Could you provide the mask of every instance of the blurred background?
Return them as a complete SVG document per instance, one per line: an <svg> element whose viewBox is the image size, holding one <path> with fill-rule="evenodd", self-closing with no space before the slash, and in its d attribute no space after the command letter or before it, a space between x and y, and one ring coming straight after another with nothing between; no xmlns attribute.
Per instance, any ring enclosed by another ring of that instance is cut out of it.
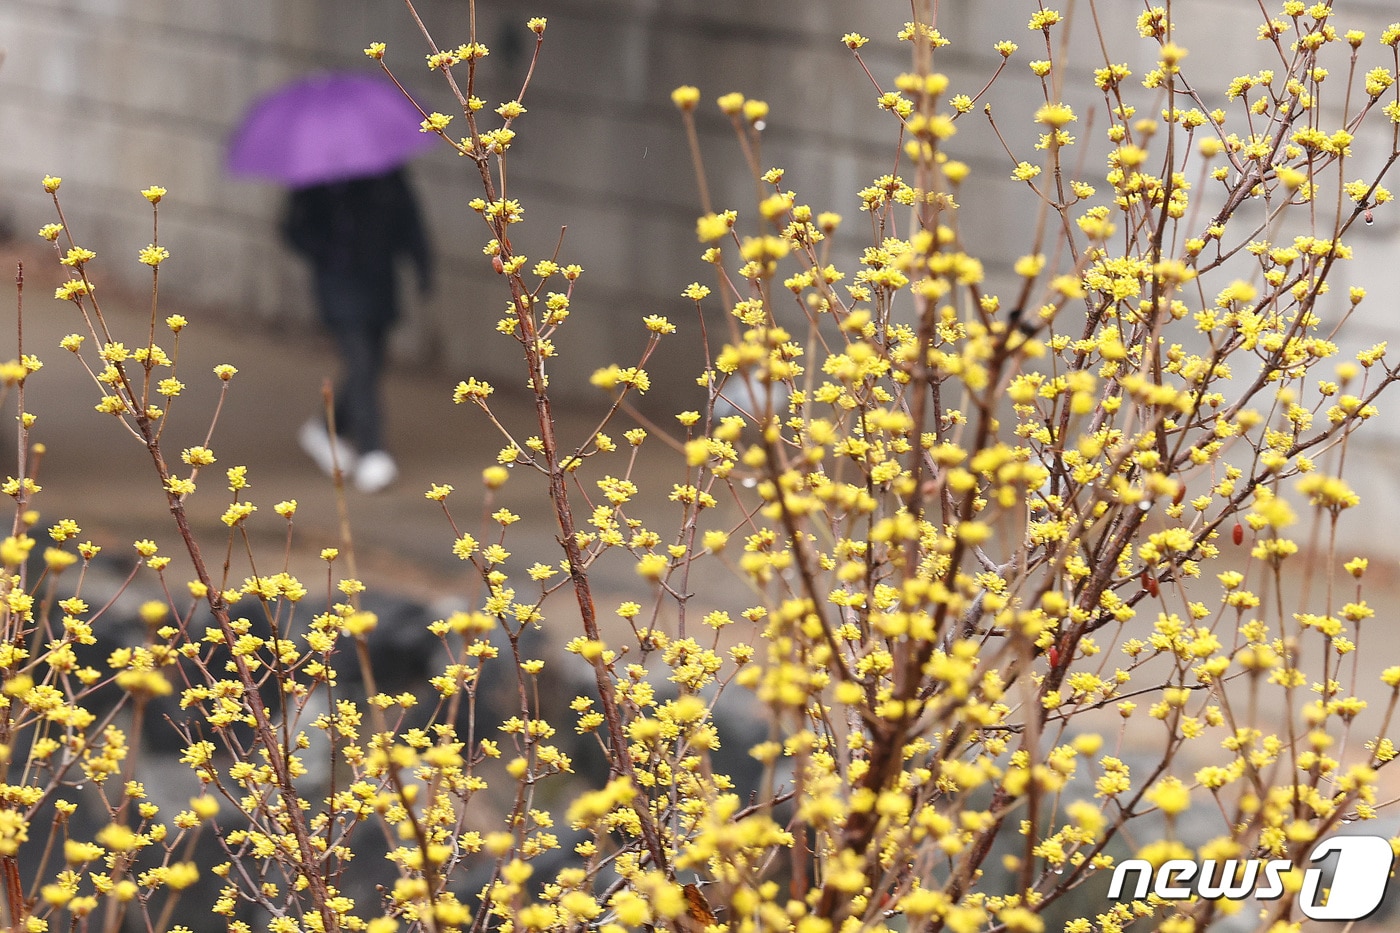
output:
<svg viewBox="0 0 1400 933"><path fill-rule="evenodd" d="M515 96L534 48L527 17L548 16L548 31L509 162L509 192L527 207L516 245L534 259L550 254L567 223L560 259L585 267L551 385L566 401L586 405L601 401L586 379L600 364L633 361L646 336L640 317L665 313L682 328L654 358L647 410L654 415L700 405L694 309L679 293L689 281L713 282L693 232L699 199L681 122L669 95L681 83L700 87L699 128L715 205L736 208L752 224L755 188L716 97L734 90L770 103L760 163L783 166L800 202L844 215L836 255L853 257L868 238L855 191L893 167L894 121L875 106L873 88L839 38L850 30L872 37L863 57L886 87L908 64L908 46L892 37L909 16L907 3L834 0L480 0L478 35L490 48L478 91L491 108ZM228 327L227 338L280 346L297 361L328 346L316 326L308 272L278 233L286 191L274 184L231 178L224 168L228 140L252 100L294 78L319 70L376 71L361 49L373 41L386 41L390 66L426 109L452 112L453 102L439 75L424 67L425 43L403 3L381 0L5 0L0 3L0 228L25 249L42 246L33 232L55 218L39 178L61 175L65 208L80 242L100 254L94 273L105 289L149 287L148 269L133 260L150 238L149 212L138 190L154 183L170 189L160 209L161 239L174 255L161 269L162 305ZM402 441L414 416L433 424L442 395L467 374L490 379L506 396L523 388L516 344L490 330L507 297L481 248L489 236L466 202L480 191L473 167L443 146L416 159L411 166L437 262L437 286L425 300L407 288L404 324L395 332L390 392L407 392L404 373L436 376L431 403L421 392L389 405L390 430ZM1022 46L987 98L1018 158L1034 158L1030 119L1042 95L1025 63L1044 54L1043 39L1025 26L1035 4L943 2L937 26L953 41L936 63L953 77L950 93L977 94L1001 61L992 44L1008 38ZM972 166L959 221L972 250L986 260L993 287L1032 242L1031 200L1008 176L1012 164L978 106L947 148ZM1277 63L1270 46L1253 40L1261 12L1252 0L1183 0L1172 5L1189 75L1212 105L1222 105L1230 77ZM1397 335L1397 209L1383 208L1349 239L1357 254L1335 284L1366 283L1372 296L1344 332L1344 351ZM1069 88L1091 87L1090 71L1107 56L1143 73L1156 61L1155 43L1136 38L1137 4L1099 3L1104 49L1085 3L1065 6L1071 16ZM1400 416L1387 414L1355 443L1367 466L1349 474L1366 492L1368 519L1343 523L1354 538L1389 554L1398 546L1376 529L1400 525L1400 475L1388 467L1400 451ZM1392 2L1336 3L1338 29L1367 29L1362 68L1391 63L1375 39L1396 11ZM440 45L451 48L470 37L466 0L420 0L418 10ZM1102 174L1103 120L1082 97L1075 150L1089 181ZM1383 117L1356 143L1351 178L1375 168L1391 148ZM316 381L328 372L278 364L264 378ZM45 311L51 300L43 292L29 297L29 308ZM315 402L308 402L287 418L295 426ZM269 405L294 396L269 389ZM405 463L407 486L422 479ZM1332 61L1341 81L1344 54Z"/></svg>

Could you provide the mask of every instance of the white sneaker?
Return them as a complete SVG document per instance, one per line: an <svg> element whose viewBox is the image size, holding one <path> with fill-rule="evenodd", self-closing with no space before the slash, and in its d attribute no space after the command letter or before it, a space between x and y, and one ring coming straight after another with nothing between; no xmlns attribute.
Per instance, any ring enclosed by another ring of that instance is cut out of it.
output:
<svg viewBox="0 0 1400 933"><path fill-rule="evenodd" d="M298 432L298 440L302 449L327 476L333 477L337 465L343 473L349 474L355 470L357 457L353 447L346 441L340 438L331 438L323 422L313 418L305 423Z"/></svg>
<svg viewBox="0 0 1400 933"><path fill-rule="evenodd" d="M363 493L374 493L382 490L394 482L398 475L398 469L393 457L384 450L372 450L360 456L354 474L355 487Z"/></svg>

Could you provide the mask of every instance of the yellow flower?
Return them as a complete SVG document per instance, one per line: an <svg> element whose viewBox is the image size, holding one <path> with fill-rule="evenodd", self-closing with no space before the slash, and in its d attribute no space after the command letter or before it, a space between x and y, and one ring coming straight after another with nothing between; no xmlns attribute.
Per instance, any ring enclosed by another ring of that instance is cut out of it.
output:
<svg viewBox="0 0 1400 933"><path fill-rule="evenodd" d="M1169 816L1173 816L1190 807L1190 790L1180 779L1172 776L1163 779L1153 786L1145 793L1145 797Z"/></svg>
<svg viewBox="0 0 1400 933"><path fill-rule="evenodd" d="M45 191L52 194L56 192L60 186L62 179L58 177L46 175L42 180L42 185Z"/></svg>
<svg viewBox="0 0 1400 933"><path fill-rule="evenodd" d="M644 555L639 559L636 569L638 574L646 579L653 580L659 579L668 567L669 559L664 555L652 553Z"/></svg>
<svg viewBox="0 0 1400 933"><path fill-rule="evenodd" d="M742 110L746 120L753 124L756 124L765 119L769 112L769 105L763 101L750 99L744 101Z"/></svg>
<svg viewBox="0 0 1400 933"><path fill-rule="evenodd" d="M1013 179L1021 181L1029 181L1037 176L1041 173L1041 168L1024 161L1021 161L1011 175Z"/></svg>
<svg viewBox="0 0 1400 933"><path fill-rule="evenodd" d="M1167 42L1161 48L1161 61L1166 68L1173 69L1187 54L1187 50L1173 42Z"/></svg>
<svg viewBox="0 0 1400 933"><path fill-rule="evenodd" d="M438 52L426 55L426 60L429 68L433 70L441 69L445 71L460 61L460 57L454 52Z"/></svg>
<svg viewBox="0 0 1400 933"><path fill-rule="evenodd" d="M489 55L490 51L488 47L481 43L474 42L461 45L455 51L456 57L461 60L479 60Z"/></svg>
<svg viewBox="0 0 1400 933"><path fill-rule="evenodd" d="M688 85L683 85L672 91L671 96L674 105L683 112L692 112L698 104L701 95L698 88Z"/></svg>
<svg viewBox="0 0 1400 933"><path fill-rule="evenodd" d="M697 237L700 242L711 242L726 236L737 220L737 214L733 209L717 214L707 214L697 219L696 226Z"/></svg>
<svg viewBox="0 0 1400 933"><path fill-rule="evenodd" d="M46 548L44 554L45 565L52 571L59 572L77 562L77 556L57 548Z"/></svg>
<svg viewBox="0 0 1400 933"><path fill-rule="evenodd" d="M1388 70L1382 67L1377 67L1367 73L1365 79L1365 86L1367 94L1372 97L1377 97L1394 84L1395 78Z"/></svg>
<svg viewBox="0 0 1400 933"><path fill-rule="evenodd" d="M1021 256L1014 265L1014 270L1017 275L1027 278L1036 278L1045 267L1046 259L1043 254Z"/></svg>
<svg viewBox="0 0 1400 933"><path fill-rule="evenodd" d="M153 204L157 204L166 195L167 191L164 187L158 186L153 186L140 190L143 197Z"/></svg>
<svg viewBox="0 0 1400 933"><path fill-rule="evenodd" d="M208 466L214 462L214 452L201 444L196 447L186 447L178 457L191 466Z"/></svg>
<svg viewBox="0 0 1400 933"><path fill-rule="evenodd" d="M1077 119L1074 114L1071 107L1063 103L1048 103L1041 106L1035 114L1035 121L1057 129Z"/></svg>
<svg viewBox="0 0 1400 933"><path fill-rule="evenodd" d="M363 50L365 55L378 60L382 60L386 51L386 44L382 42L373 42Z"/></svg>
<svg viewBox="0 0 1400 933"><path fill-rule="evenodd" d="M477 380L473 377L463 382L459 382L453 393L453 399L454 403L460 404L470 399L480 404L494 392L494 387L489 383Z"/></svg>
<svg viewBox="0 0 1400 933"><path fill-rule="evenodd" d="M732 92L722 96L717 100L717 104L722 112L729 116L736 116L743 110L745 98L741 93L736 92Z"/></svg>
<svg viewBox="0 0 1400 933"><path fill-rule="evenodd" d="M77 267L95 258L96 256L95 252L81 247L72 247L67 251L65 255L60 261L61 265Z"/></svg>
<svg viewBox="0 0 1400 933"><path fill-rule="evenodd" d="M69 279L55 289L55 298L59 300L71 300L76 301L82 297L91 293L93 289L89 283L81 279Z"/></svg>
<svg viewBox="0 0 1400 933"><path fill-rule="evenodd" d="M252 512L256 511L256 506L250 503L242 502L237 502L230 505L221 516L222 522L231 528L246 519Z"/></svg>
<svg viewBox="0 0 1400 933"><path fill-rule="evenodd" d="M164 247L152 244L139 250L138 258L140 262L152 267L156 267L169 257L169 251Z"/></svg>
<svg viewBox="0 0 1400 933"><path fill-rule="evenodd" d="M445 130L453 118L449 115L434 111L420 123L420 132L428 133L433 132L441 132Z"/></svg>
<svg viewBox="0 0 1400 933"><path fill-rule="evenodd" d="M1046 928L1044 919L1027 908L1018 906L1004 909L998 912L997 918L1009 933L1044 933Z"/></svg>
<svg viewBox="0 0 1400 933"><path fill-rule="evenodd" d="M374 630L378 623L378 618L375 613L367 611L359 611L353 613L344 619L341 625L342 631L352 636L363 636Z"/></svg>
<svg viewBox="0 0 1400 933"><path fill-rule="evenodd" d="M113 823L105 827L97 833L97 841L113 851L123 852L131 850L139 844L139 840L135 833L125 825Z"/></svg>

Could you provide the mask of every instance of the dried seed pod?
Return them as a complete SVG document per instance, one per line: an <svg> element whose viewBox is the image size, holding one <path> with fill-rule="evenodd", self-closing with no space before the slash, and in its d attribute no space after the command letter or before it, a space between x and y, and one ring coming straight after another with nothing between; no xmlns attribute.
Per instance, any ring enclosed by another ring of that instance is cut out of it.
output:
<svg viewBox="0 0 1400 933"><path fill-rule="evenodd" d="M1142 573L1142 581L1149 594L1154 598L1160 597L1160 590L1158 582L1155 576L1145 569Z"/></svg>

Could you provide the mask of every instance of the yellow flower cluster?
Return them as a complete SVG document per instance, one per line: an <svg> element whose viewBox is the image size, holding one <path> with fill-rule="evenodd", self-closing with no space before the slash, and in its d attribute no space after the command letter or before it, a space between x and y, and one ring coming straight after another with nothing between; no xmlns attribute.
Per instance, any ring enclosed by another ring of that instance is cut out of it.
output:
<svg viewBox="0 0 1400 933"><path fill-rule="evenodd" d="M863 56L865 35L840 37L876 86L871 101L897 134L898 164L855 192L868 239L833 253L841 216L812 205L757 159L771 106L736 91L717 98L761 188L751 214L706 205L694 228L713 281L680 292L708 335L698 401L662 425L616 426L652 381L655 351L682 330L663 307L640 316L637 358L596 367L607 413L581 437L561 438L550 394L550 367L582 315L581 266L517 253L510 237L526 212L504 183L525 89L493 109L503 124L486 130L475 76L489 50L474 39L425 59L457 85L469 136L451 144L482 169L483 256L509 295L496 331L516 342L537 422L520 431L499 420L491 383L467 377L452 391L505 436L475 495L436 481L426 490L451 529L443 543L472 578L468 605L428 624L442 662L421 694L376 689L370 645L386 628L339 548L326 547L322 605L289 561L232 569L263 523L245 466L227 468L225 575L206 567L186 505L200 471L218 462L208 440L166 458L164 411L192 379L148 332L135 343L114 339L90 278L98 259L56 221L41 228L67 278L55 293L83 323L60 342L91 374L97 402L149 451L195 577L175 599L172 558L143 536L133 550L163 595L140 606L141 637L92 659L102 614L82 594L59 596L47 583L99 554L73 518L57 519L36 580L39 486L25 460L0 488L17 503L13 528L0 545L0 753L14 782L0 787L0 857L58 838L31 900L9 902L16 929L78 928L105 902L155 922L157 905L201 880L188 855L216 819L226 852L211 910L238 933L245 904L262 905L273 933L392 933L400 929L839 931L913 928L1042 933L1046 908L1112 865L1125 839L1143 860L1293 858L1340 821L1381 816L1380 781L1397 748L1385 731L1400 703L1400 666L1366 685L1353 665L1376 612L1360 590L1369 562L1335 553L1335 523L1361 504L1343 454L1397 377L1382 343L1344 357L1338 330L1367 298L1364 288L1330 289L1353 255L1352 223L1393 198L1377 176L1343 176L1370 111L1400 120L1393 70L1357 64L1366 35L1333 27L1331 6L1290 1L1258 33L1290 56L1221 87L1222 109L1206 112L1167 9L1149 6L1135 21L1150 70L1106 63L1091 73L1108 127L1089 141L1068 133L1084 111L1060 85L1077 73L1052 35L1073 25L1062 12L1038 6L1024 21L1046 57L1028 63L1038 102L1020 136L1002 125L999 77L1017 44L997 42L990 80L962 92L929 61L956 41L924 21L904 24L915 67L884 80ZM991 175L1045 221L1006 264L983 262L969 241L960 119L980 103L1009 160ZM129 732L93 704L104 688L138 711L163 696L191 716L180 758L202 790L170 818L148 797ZM362 824L378 824L390 844L382 902L358 904L337 886ZM1117 932L1140 919L1170 933L1198 929L1186 910L1154 897L1065 921L1071 933ZM561 554L540 553L510 498L518 472L543 481ZM1321 104L1325 53L1338 43L1361 109L1341 121ZM766 722L743 747L756 778L721 764L720 751L743 741L716 710L736 703ZM1317 566L1332 569L1325 602L1289 604L1287 579ZM695 143L700 90L686 84L670 95ZM59 824L98 798L101 827L88 839ZM19 394L41 362L17 353L0 377ZM561 700L556 679L566 663L587 672L587 686ZM581 789L578 738L606 765ZM1188 814L1207 803L1215 836L1188 836ZM136 254L155 276L170 252L153 240ZM486 691L510 694L513 709L485 722ZM460 526L448 502L482 505L480 526ZM337 681L357 663L368 692L355 699ZM563 660L532 650L538 629L557 636ZM290 543L298 502L272 507ZM311 792L314 760L331 763L329 788ZM443 135L453 116L430 112L421 129ZM59 814L53 828L32 822L48 800ZM27 452L34 415L16 420ZM213 370L226 393L235 367Z"/></svg>

